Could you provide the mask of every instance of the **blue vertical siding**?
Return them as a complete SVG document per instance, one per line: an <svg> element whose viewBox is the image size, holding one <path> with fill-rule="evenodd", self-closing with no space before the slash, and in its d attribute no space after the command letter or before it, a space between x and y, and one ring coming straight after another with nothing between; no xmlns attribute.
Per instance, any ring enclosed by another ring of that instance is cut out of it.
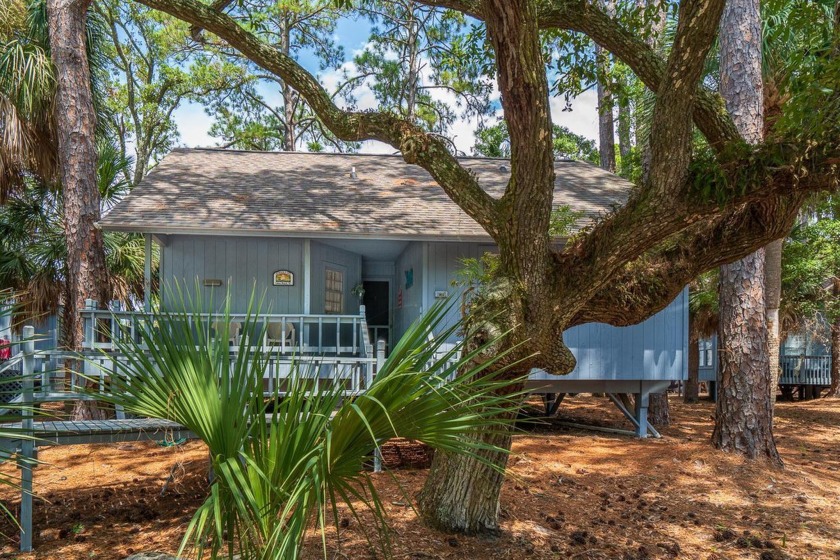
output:
<svg viewBox="0 0 840 560"><path fill-rule="evenodd" d="M607 379L611 380L642 379L648 380L685 379L687 374L687 336L688 321L687 288L665 309L640 324L627 327L614 327L606 324L594 323L573 327L564 333L564 340L578 361L576 369L563 379Z"/></svg>
<svg viewBox="0 0 840 560"><path fill-rule="evenodd" d="M419 317L423 310L423 299L424 269L423 264L424 242L411 242L398 258L395 264L394 301L394 341L398 340L414 320ZM410 288L406 288L406 280L405 273L409 270L413 270L413 283ZM398 302L400 291L402 295L402 306Z"/></svg>
<svg viewBox="0 0 840 560"><path fill-rule="evenodd" d="M684 379L687 375L688 311L687 288L664 310L638 325L626 327L614 327L603 324L590 324L574 327L564 332L564 340L578 361L577 368L563 379L594 380L651 380ZM496 252L494 245L475 243L435 243L428 243L428 270L427 299L433 301L435 291L444 290L456 295L462 293L462 288L452 286L452 281L463 267L462 262L463 258L478 258L486 252ZM460 304L450 311L449 322L456 321L460 313ZM557 378L542 372L535 372L535 377Z"/></svg>
<svg viewBox="0 0 840 560"><path fill-rule="evenodd" d="M343 314L355 314L359 313L360 300L352 292L353 288L362 280L362 261L360 255L324 244L312 240L311 245L311 313L316 314L324 314L325 298L325 269L329 267L344 272L344 305Z"/></svg>
<svg viewBox="0 0 840 560"><path fill-rule="evenodd" d="M428 260L427 267L428 280L426 287L426 301L431 305L435 300L435 292L444 291L456 298L444 322L444 327L449 327L460 319L463 288L452 284L459 279L460 273L464 267L463 260L469 258L478 258L487 252L496 252L495 246L488 244L457 242L428 242L427 247Z"/></svg>
<svg viewBox="0 0 840 560"><path fill-rule="evenodd" d="M192 287L197 279L219 278L226 282L222 288L200 288L206 306L212 296L218 308L228 286L231 291L233 311L244 311L253 285L267 294L264 309L270 307L274 313L301 313L303 309L303 283L311 281L311 312L318 315L324 311L324 268L334 266L345 272L345 313L358 313L359 300L352 293L353 287L364 278L392 279L394 341L401 336L412 322L434 302L436 291L444 291L458 299L463 289L453 285L464 258L477 258L496 249L491 244L458 242L411 242L394 262L371 259L363 261L359 254L311 240L311 280L303 277L303 239L194 236L170 236L163 252L162 278L165 283L175 280ZM685 378L687 365L688 317L686 289L666 309L638 325L627 327L613 327L602 324L586 324L567 330L563 338L578 360L578 366L564 379L657 380ZM295 287L271 287L272 271L286 268L295 273ZM451 323L460 317L461 301L457 299L447 319ZM407 288L405 272L413 269L413 285ZM538 371L535 376L555 377ZM397 302L400 291L402 295L402 306Z"/></svg>
<svg viewBox="0 0 840 560"><path fill-rule="evenodd" d="M264 294L262 311L277 313L301 313L303 309L303 284L306 280L303 273L303 239L174 235L167 237L167 242L162 251L163 256L161 278L163 283L162 302L164 308L174 305L177 298L172 295L176 282L192 294L199 282L199 300L205 309L223 307L226 293L230 290L232 312L246 312L251 292L255 287L258 298ZM289 270L295 274L295 286L272 286L272 272L282 269ZM206 279L218 279L223 281L223 287L204 287L201 283Z"/></svg>

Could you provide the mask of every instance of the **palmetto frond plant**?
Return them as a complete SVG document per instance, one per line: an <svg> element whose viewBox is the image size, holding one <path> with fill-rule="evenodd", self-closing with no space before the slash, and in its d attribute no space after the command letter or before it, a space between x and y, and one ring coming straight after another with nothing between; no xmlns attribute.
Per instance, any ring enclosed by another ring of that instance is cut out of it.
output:
<svg viewBox="0 0 840 560"><path fill-rule="evenodd" d="M0 98L0 203L15 190L23 187L27 176L34 175L46 183L56 185L58 169L57 142L54 125L55 71L50 55L49 40L45 0L3 0L0 4ZM101 21L92 12L87 21L87 53L91 71L91 85L98 114L104 110L104 92L102 77L105 66L101 45L104 38Z"/></svg>
<svg viewBox="0 0 840 560"><path fill-rule="evenodd" d="M36 175L28 175L0 208L0 286L13 288L26 293L25 304L17 309L17 322L36 319L57 311L65 291L67 247L64 232L64 214L62 197ZM144 289L145 242L142 235L122 232L106 232L104 236L109 285L112 298L128 303L142 301ZM103 207L108 208L121 199L131 187L124 178L133 164L111 142L101 141L98 145L98 180ZM153 256L153 267L157 266L158 256L156 252Z"/></svg>
<svg viewBox="0 0 840 560"><path fill-rule="evenodd" d="M384 529L384 511L372 481L361 467L377 447L394 436L414 439L442 451L475 455L488 450L471 433L505 428L518 395L501 396L510 382L479 373L491 363L476 364L482 348L461 354L460 344L447 351L442 344L459 326L443 329L442 324L450 303L439 303L408 329L364 393L348 398L339 384L313 383L319 372L302 358L295 361L283 395L278 392L264 399L264 381L271 355L260 347L251 347L244 336L235 352L231 352L227 331L213 334L208 316L185 312L157 313L140 328L137 339L125 338L117 345L128 361L119 371L110 372L112 393L107 399L138 415L170 419L188 428L209 447L214 478L207 498L189 524L181 549L227 557L240 554L243 559L293 559L299 557L307 530L319 530L326 551L326 529L332 525L338 530L339 506L348 507L358 518L360 502L371 512L376 529ZM254 312L243 321L241 331L262 340L262 326ZM436 329L445 331L436 338L428 335ZM228 325L230 320L216 320L213 325ZM191 300L184 308L196 310ZM387 537L379 541L387 549Z"/></svg>

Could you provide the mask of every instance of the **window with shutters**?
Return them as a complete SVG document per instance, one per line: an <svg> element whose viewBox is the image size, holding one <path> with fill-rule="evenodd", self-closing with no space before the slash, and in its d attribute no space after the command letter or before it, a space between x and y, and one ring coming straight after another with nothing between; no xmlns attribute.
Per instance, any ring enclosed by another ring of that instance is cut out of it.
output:
<svg viewBox="0 0 840 560"><path fill-rule="evenodd" d="M343 272L335 269L326 268L325 273L325 314L341 314L343 310L344 287L343 282Z"/></svg>

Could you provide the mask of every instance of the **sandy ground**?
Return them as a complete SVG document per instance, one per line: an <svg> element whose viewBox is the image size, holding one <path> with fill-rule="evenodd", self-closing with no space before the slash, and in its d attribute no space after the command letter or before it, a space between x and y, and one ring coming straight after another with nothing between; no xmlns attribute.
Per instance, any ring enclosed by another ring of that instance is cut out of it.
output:
<svg viewBox="0 0 840 560"><path fill-rule="evenodd" d="M757 558L764 560L783 558L840 559L840 401L780 402L777 408L777 441L787 469L774 471L710 449L712 404L685 405L672 396L673 424L660 440L637 440L631 437L565 428L554 422L516 436L502 500L503 535L490 539L447 535L421 526L405 495L414 496L427 471L404 469L376 475L376 483L392 520L392 557L402 559L474 559L557 558L640 560L650 558L734 559ZM200 442L171 447L140 443L43 449L41 457L47 464L36 469L36 490L43 501L36 503L36 554L17 555L16 528L9 523L0 524L0 557L27 559L121 559L135 551L159 550L173 552L193 511L206 494L207 456ZM606 426L631 428L605 399L582 395L563 403L558 420L596 423ZM360 523L348 515L339 540L331 533L328 558L383 558L382 552L367 543ZM0 499L14 510L20 499L9 489L0 489ZM322 558L317 541L313 539L309 555Z"/></svg>

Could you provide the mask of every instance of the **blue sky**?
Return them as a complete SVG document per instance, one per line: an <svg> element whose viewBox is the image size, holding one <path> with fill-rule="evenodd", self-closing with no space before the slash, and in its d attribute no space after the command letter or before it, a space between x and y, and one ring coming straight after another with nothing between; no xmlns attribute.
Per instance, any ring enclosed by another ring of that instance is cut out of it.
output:
<svg viewBox="0 0 840 560"><path fill-rule="evenodd" d="M587 91L572 102L572 111L563 111L564 103L562 98L555 98L551 100L552 117L555 123L567 127L572 131L597 141L597 103L594 91ZM208 147L217 145L218 141L207 133L214 121L206 113L202 106L196 103L185 103L173 114L180 133L179 145L189 147ZM337 22L336 39L344 48L348 61L346 65L352 75L352 59L355 52L365 48L370 29L367 21L348 18L342 18ZM460 119L452 126L450 135L459 150L469 154L474 142L474 132L478 122L464 119ZM375 109L375 101L369 91L362 88L358 94L358 104L361 109ZM366 152L393 152L392 147L376 142L366 142L361 149ZM327 85L338 82L341 75L340 71L319 72L320 80ZM302 65L311 71L318 71L313 57L306 53L302 53L299 59ZM278 103L278 94L264 89L261 93L270 101Z"/></svg>

